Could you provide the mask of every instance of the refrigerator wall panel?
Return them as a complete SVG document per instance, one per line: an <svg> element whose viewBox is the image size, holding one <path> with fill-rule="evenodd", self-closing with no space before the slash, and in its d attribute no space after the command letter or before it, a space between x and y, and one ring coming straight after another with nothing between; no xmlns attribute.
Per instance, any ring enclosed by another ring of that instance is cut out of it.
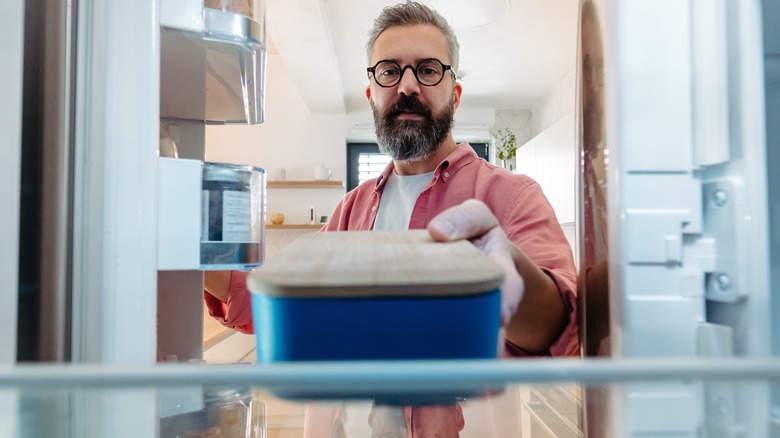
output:
<svg viewBox="0 0 780 438"><path fill-rule="evenodd" d="M3 232L0 238L0 299L4 304L0 309L0 352L0 366L8 366L16 363L18 272L20 179L21 159L21 137L24 6L24 2L4 2L0 8L0 40L4 42L0 47L0 65L5 66L0 72L0 114L0 162L0 203L3 207L3 212L0 216L0 228ZM20 435L18 415L19 403L17 391L0 391L0 436L12 437Z"/></svg>
<svg viewBox="0 0 780 438"><path fill-rule="evenodd" d="M780 29L774 24L780 22L780 2L764 1L764 25L765 57L764 55L766 102L767 158L767 165L775 168L780 162ZM768 178L770 226L770 251L772 275L771 280L771 286L776 295L780 284L780 172L774 171L768 173ZM773 331L774 335L773 350L773 355L780 355L780 318L774 317L773 322ZM774 299L772 315L780 315L780 300ZM780 406L780 393L775 404ZM780 430L780 417L777 424Z"/></svg>
<svg viewBox="0 0 780 438"><path fill-rule="evenodd" d="M157 216L157 166L159 111L159 24L156 19L158 3L153 0L80 4L79 20L76 111L76 156L74 199L74 249L73 266L74 298L74 361L108 363L154 363L156 358Z"/></svg>
<svg viewBox="0 0 780 438"><path fill-rule="evenodd" d="M693 48L692 52L693 94L693 137L696 165L700 166L718 164L729 160L730 154L728 140L729 136L728 113L728 58L726 34L723 30L726 25L726 0L691 0L692 33L691 38Z"/></svg>
<svg viewBox="0 0 780 438"><path fill-rule="evenodd" d="M606 81L608 137L616 139L609 155L610 280L613 354L627 357L668 356L769 355L773 343L772 314L777 305L770 286L769 219L767 179L768 168L764 105L764 62L760 0L699 2L625 0L608 2L608 26L606 76L614 72L615 81ZM719 436L764 436L771 415L770 410L751 408L766 405L769 389L732 390L710 387L705 391L690 385L676 385L664 391L657 387L633 385L614 395L615 405L629 416L628 423L613 417L617 436L696 436L699 430L716 431ZM671 405L686 413L686 422L674 430L653 430L653 417L669 419ZM641 424L629 420L637 408L641 413ZM684 399L703 402L680 404Z"/></svg>
<svg viewBox="0 0 780 438"><path fill-rule="evenodd" d="M692 161L691 142L691 75L690 10L688 2L673 0L648 1L632 0L616 4L617 24L616 55L619 60L614 76L619 90L617 97L617 111L623 123L631 124L618 132L616 143L625 148L630 148L631 153L624 155L621 165L624 172L685 172L690 170Z"/></svg>
<svg viewBox="0 0 780 438"><path fill-rule="evenodd" d="M705 195L703 202L706 206L705 214L712 217L705 220L704 236L716 238L716 271L711 274L711 278L720 278L722 284L731 284L725 299L719 299L716 284L708 283L707 321L733 327L735 339L735 354L752 356L769 354L772 345L771 312L773 300L770 284L770 236L767 180L772 163L768 161L764 76L764 52L761 3L757 1L727 2L728 83L730 116L729 121L729 138L730 160L722 164L703 167L700 172ZM713 201L726 198L727 202L720 209ZM715 198L711 195L719 191L723 192ZM733 225L723 225L730 220Z"/></svg>
<svg viewBox="0 0 780 438"><path fill-rule="evenodd" d="M0 217L0 228L3 232L0 238L0 299L4 304L0 309L0 335L0 365L15 363L16 357L17 308L18 284L19 216L20 194L22 91L24 6L24 2L5 2L0 9L0 39L3 43L0 47L0 65L6 66L0 71L0 95L4 96L0 101L0 150L0 203L3 207L3 213Z"/></svg>

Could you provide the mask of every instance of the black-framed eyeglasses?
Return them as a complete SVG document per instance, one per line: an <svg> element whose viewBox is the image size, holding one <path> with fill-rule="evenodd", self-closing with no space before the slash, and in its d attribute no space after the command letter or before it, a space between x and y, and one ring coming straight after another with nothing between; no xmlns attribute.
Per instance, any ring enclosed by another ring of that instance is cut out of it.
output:
<svg viewBox="0 0 780 438"><path fill-rule="evenodd" d="M406 68L411 69L417 80L421 85L428 86L433 86L437 85L442 81L447 70L454 72L451 65L447 65L434 58L429 58L419 62L416 67L409 65L402 67L396 62L389 60L384 60L380 61L372 67L367 67L368 76L373 75L375 82L382 87L391 87L397 85L401 80Z"/></svg>

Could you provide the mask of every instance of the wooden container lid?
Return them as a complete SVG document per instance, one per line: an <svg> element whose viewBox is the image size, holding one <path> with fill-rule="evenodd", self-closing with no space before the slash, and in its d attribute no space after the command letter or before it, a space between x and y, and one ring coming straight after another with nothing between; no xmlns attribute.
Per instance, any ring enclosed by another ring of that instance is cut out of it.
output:
<svg viewBox="0 0 780 438"><path fill-rule="evenodd" d="M251 291L273 297L306 298L344 297L449 296L489 292L498 288L503 280L503 272L499 265L468 241L434 242L426 230L405 230L401 231L353 231L310 233L297 238L249 275L247 283Z"/></svg>

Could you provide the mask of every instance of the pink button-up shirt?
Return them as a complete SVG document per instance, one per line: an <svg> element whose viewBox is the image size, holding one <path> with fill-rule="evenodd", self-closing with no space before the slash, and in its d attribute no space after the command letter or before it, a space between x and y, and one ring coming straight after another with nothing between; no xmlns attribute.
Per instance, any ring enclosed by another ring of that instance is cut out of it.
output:
<svg viewBox="0 0 780 438"><path fill-rule="evenodd" d="M468 199L478 199L485 203L493 213L509 239L554 280L568 310L569 322L559 339L550 346L549 354L554 356L579 355L576 309L576 273L571 249L552 208L538 184L527 176L513 174L480 159L469 145L464 143L438 165L431 181L416 200L408 229L425 229L430 220L445 209L459 204ZM377 213L384 185L394 166L392 161L378 178L364 183L344 196L335 209L323 231L371 230ZM205 297L210 313L224 324L244 332L252 332L250 296L246 286L246 273L233 272L228 302L224 304L206 292ZM507 351L510 355L521 356L527 354L519 347L507 342Z"/></svg>

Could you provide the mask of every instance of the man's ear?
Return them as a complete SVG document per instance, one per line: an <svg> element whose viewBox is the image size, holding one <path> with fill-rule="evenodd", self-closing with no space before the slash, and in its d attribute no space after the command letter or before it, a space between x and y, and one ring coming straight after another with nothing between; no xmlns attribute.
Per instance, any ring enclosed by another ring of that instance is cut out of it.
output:
<svg viewBox="0 0 780 438"><path fill-rule="evenodd" d="M370 105L373 106L373 104L371 98L371 89L370 85L371 84L367 85L365 93Z"/></svg>
<svg viewBox="0 0 780 438"><path fill-rule="evenodd" d="M453 92L453 105L455 110L457 109L459 105L462 92L462 86L459 82L455 82Z"/></svg>

